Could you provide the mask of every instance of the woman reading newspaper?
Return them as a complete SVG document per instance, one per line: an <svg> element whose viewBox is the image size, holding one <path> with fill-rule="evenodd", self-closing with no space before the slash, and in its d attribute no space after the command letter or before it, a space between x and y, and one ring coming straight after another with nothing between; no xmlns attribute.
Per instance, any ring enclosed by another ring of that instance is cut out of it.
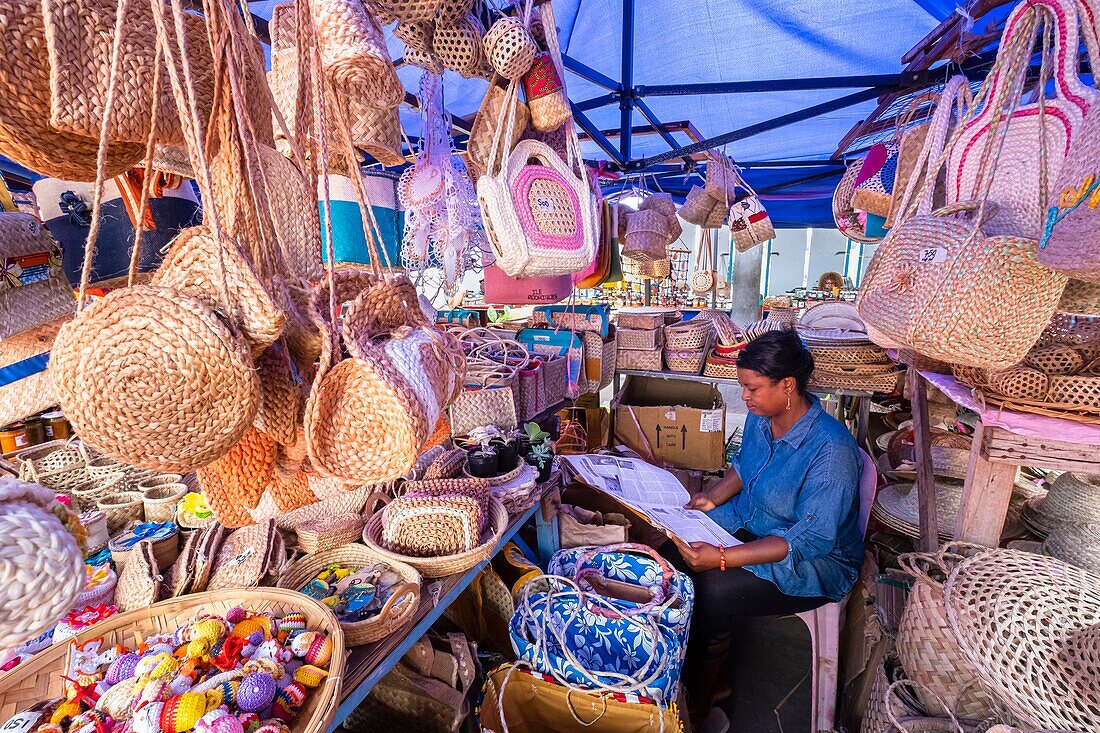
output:
<svg viewBox="0 0 1100 733"><path fill-rule="evenodd" d="M714 703L714 682L723 669L737 618L797 614L843 598L854 586L863 558L862 530L857 517L862 458L855 442L844 425L824 412L817 398L806 390L814 366L813 357L794 331L768 332L747 345L738 358L738 375L748 412L741 449L723 480L695 497L685 506L703 511L744 544L727 547L672 538L697 587L686 668L689 699L694 725L699 729Z"/></svg>

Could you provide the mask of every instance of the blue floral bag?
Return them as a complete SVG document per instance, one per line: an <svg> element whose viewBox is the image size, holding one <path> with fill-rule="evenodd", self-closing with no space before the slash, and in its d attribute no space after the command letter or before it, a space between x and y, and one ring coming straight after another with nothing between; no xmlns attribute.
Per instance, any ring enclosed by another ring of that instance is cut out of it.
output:
<svg viewBox="0 0 1100 733"><path fill-rule="evenodd" d="M694 595L691 579L675 570L650 548L642 545L624 544L601 548L578 548L557 552L550 562L549 591L526 593L509 626L513 645L519 659L566 685L589 689L639 693L664 704L674 701L677 695Z"/></svg>

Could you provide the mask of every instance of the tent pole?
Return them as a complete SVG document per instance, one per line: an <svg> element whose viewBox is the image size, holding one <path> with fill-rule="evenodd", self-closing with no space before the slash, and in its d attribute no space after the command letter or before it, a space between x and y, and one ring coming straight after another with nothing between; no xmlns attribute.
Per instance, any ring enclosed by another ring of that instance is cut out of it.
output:
<svg viewBox="0 0 1100 733"><path fill-rule="evenodd" d="M591 121L575 104L571 102L570 106L574 120L589 137L608 155L616 162L620 164L625 162L620 153L597 126L594 125Z"/></svg>
<svg viewBox="0 0 1100 733"><path fill-rule="evenodd" d="M619 146L621 160L628 163L631 159L631 144L633 100L633 83L635 0L623 0L622 35L621 55L622 59L622 76L620 86L621 94L619 102L620 110L620 131L621 135Z"/></svg>

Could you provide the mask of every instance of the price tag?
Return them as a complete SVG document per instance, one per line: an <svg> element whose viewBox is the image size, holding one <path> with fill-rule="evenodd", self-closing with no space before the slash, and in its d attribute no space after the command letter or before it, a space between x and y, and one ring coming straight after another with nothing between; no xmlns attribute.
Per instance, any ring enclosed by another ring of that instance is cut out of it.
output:
<svg viewBox="0 0 1100 733"><path fill-rule="evenodd" d="M941 263L946 261L948 252L946 248L940 247L930 247L921 249L919 255L919 262L926 264Z"/></svg>
<svg viewBox="0 0 1100 733"><path fill-rule="evenodd" d="M31 712L27 711L16 715L9 719L0 729L4 733L22 733L33 729L42 717L42 712Z"/></svg>
<svg viewBox="0 0 1100 733"><path fill-rule="evenodd" d="M251 557L256 552L255 548L248 548L237 555L230 560L226 565L233 566L237 566L241 565Z"/></svg>

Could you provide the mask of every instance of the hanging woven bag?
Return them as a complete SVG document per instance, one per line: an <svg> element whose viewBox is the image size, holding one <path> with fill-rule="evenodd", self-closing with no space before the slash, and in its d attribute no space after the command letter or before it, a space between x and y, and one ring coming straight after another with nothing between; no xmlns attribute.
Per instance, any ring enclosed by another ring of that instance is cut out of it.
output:
<svg viewBox="0 0 1100 733"><path fill-rule="evenodd" d="M500 126L511 131L511 136L503 141L506 153L510 153L521 139L528 126L530 114L526 104L519 100L514 101L508 117L505 116L505 107L508 97L507 89L498 84L499 77L495 77L491 81L473 123L466 153L467 168L475 185L487 166L496 132Z"/></svg>
<svg viewBox="0 0 1100 733"><path fill-rule="evenodd" d="M985 87L986 99L994 99L1002 87L1016 86L1006 99L1013 111L1008 121L998 126L1007 128L998 144L999 154L989 196L1000 205L1000 212L987 225L990 235L1009 234L1040 240L1047 214L1047 200L1058 194L1052 187L1072 143L1081 130L1085 115L1100 93L1086 86L1077 75L1079 24L1077 4L1070 0L1028 0L1017 5L1007 20L997 61L1007 60L988 77ZM982 159L988 136L1003 134L992 129L991 122L996 112L995 105L985 104L980 111L963 126L956 144L952 146L947 165L947 202L952 203L973 199L985 184ZM1017 81L1031 55L1036 22L1043 19L1054 34L1044 64L1053 68L1055 97L1030 104L1020 104L1021 85Z"/></svg>
<svg viewBox="0 0 1100 733"><path fill-rule="evenodd" d="M503 141L512 138L512 129L497 128L486 172L477 183L478 197L489 241L496 256L496 265L513 277L572 274L586 268L596 258L597 238L594 204L582 163L575 131L570 127L568 138L568 160L563 160L547 145L531 140L523 140L508 154ZM514 82L509 88L504 118L510 128L514 123L510 110L517 100L518 87Z"/></svg>
<svg viewBox="0 0 1100 733"><path fill-rule="evenodd" d="M668 226L666 217L658 211L651 210L625 211L626 231L622 252L622 256L640 263L654 262L667 257Z"/></svg>
<svg viewBox="0 0 1100 733"><path fill-rule="evenodd" d="M71 313L75 305L72 288L62 270L62 251L36 216L19 212L0 212L0 314L0 340L31 330Z"/></svg>
<svg viewBox="0 0 1100 733"><path fill-rule="evenodd" d="M481 38L486 33L479 20L471 14L446 24L437 24L432 39L432 53L439 58L445 68L452 70L467 78L481 76L488 66Z"/></svg>
<svg viewBox="0 0 1100 733"><path fill-rule="evenodd" d="M321 52L322 68L338 86L351 91L371 106L384 109L395 107L404 99L404 89L398 77L384 41L382 29L377 20L364 7L361 0L311 0L310 4L316 26L317 40Z"/></svg>
<svg viewBox="0 0 1100 733"><path fill-rule="evenodd" d="M450 21L461 17L471 10L474 0L367 0L368 9L372 10L379 16L380 21L391 18L400 22Z"/></svg>
<svg viewBox="0 0 1100 733"><path fill-rule="evenodd" d="M776 236L772 222L759 197L748 183L739 176L739 186L747 190L749 195L735 202L729 209L729 224L734 243L738 251L743 252L757 245L770 240Z"/></svg>
<svg viewBox="0 0 1100 733"><path fill-rule="evenodd" d="M484 38L485 51L489 62L497 74L510 81L519 81L532 67L539 49L523 21L515 17L505 16L495 21ZM526 4L529 13L530 3Z"/></svg>
<svg viewBox="0 0 1100 733"><path fill-rule="evenodd" d="M523 77L524 92L531 115L531 124L534 129L541 132L549 132L559 129L570 119L572 114L561 77L550 52L540 51L535 57L532 66Z"/></svg>
<svg viewBox="0 0 1100 733"><path fill-rule="evenodd" d="M701 229L695 256L695 267L691 275L689 283L692 293L700 296L708 294L714 289L716 278L716 272L713 268L713 251L714 245L710 229Z"/></svg>

